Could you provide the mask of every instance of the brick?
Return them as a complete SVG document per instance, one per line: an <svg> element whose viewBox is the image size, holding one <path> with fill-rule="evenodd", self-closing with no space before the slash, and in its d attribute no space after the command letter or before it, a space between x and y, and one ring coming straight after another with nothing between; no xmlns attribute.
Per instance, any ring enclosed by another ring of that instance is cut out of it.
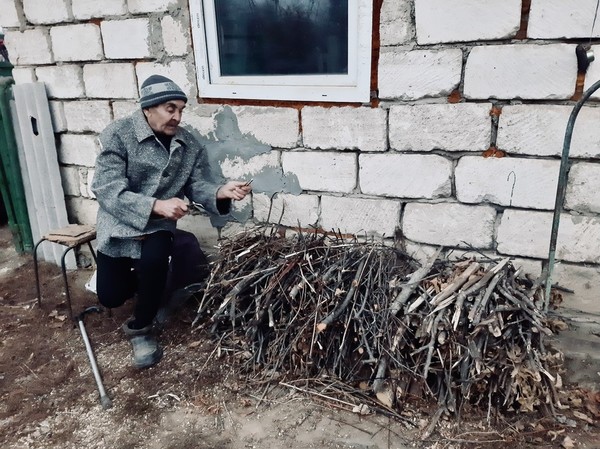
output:
<svg viewBox="0 0 600 449"><path fill-rule="evenodd" d="M272 151L250 157L245 160L238 156L226 158L220 165L223 176L228 179L251 179L257 177L257 175L263 172L271 171L275 168L277 172L278 179L282 176L279 160L279 155L277 151ZM256 188L256 183L252 186ZM254 181L258 182L258 178Z"/></svg>
<svg viewBox="0 0 600 449"><path fill-rule="evenodd" d="M113 101L112 104L113 114L114 120L128 116L140 108L139 102L129 101Z"/></svg>
<svg viewBox="0 0 600 449"><path fill-rule="evenodd" d="M352 197L344 197L322 196L321 203L321 214L320 227L326 231L339 230L343 233L348 233L360 235L372 235L393 237L399 225L401 206L399 201L383 199L368 199Z"/></svg>
<svg viewBox="0 0 600 449"><path fill-rule="evenodd" d="M490 112L492 105L488 103L460 103L453 104L401 105L390 107L389 118L389 139L391 148L400 151L430 151L436 149L451 151L483 151L489 148L491 137L491 125Z"/></svg>
<svg viewBox="0 0 600 449"><path fill-rule="evenodd" d="M541 258L548 258L548 253L553 216L551 212L526 211L507 209L502 216L497 233L497 250L502 254ZM596 218L561 214L556 251L557 259L573 262L585 262L598 263L600 259L600 219Z"/></svg>
<svg viewBox="0 0 600 449"><path fill-rule="evenodd" d="M12 70L12 76L15 84L19 84L32 83L37 81L34 68L26 67L14 67Z"/></svg>
<svg viewBox="0 0 600 449"><path fill-rule="evenodd" d="M162 35L165 52L169 55L174 56L186 56L191 50L191 43L189 33L182 22L182 21L175 18L169 15L162 18L161 23Z"/></svg>
<svg viewBox="0 0 600 449"><path fill-rule="evenodd" d="M565 200L565 207L568 209L583 212L600 213L600 197L597 192L600 192L600 165L596 163L591 163L581 162L573 165L569 171L568 178L568 183Z"/></svg>
<svg viewBox="0 0 600 449"><path fill-rule="evenodd" d="M422 203L408 203L405 208L402 223L402 232L405 237L415 242L453 247L467 247L471 246L480 249L492 248L496 211L490 206L470 206L453 203L428 204Z"/></svg>
<svg viewBox="0 0 600 449"><path fill-rule="evenodd" d="M380 25L380 44L383 46L402 45L407 43L414 37L414 29L411 14L412 7L410 0L385 0L381 8Z"/></svg>
<svg viewBox="0 0 600 449"><path fill-rule="evenodd" d="M15 0L3 0L0 9L0 25L3 27L19 27L21 24L18 10L17 9Z"/></svg>
<svg viewBox="0 0 600 449"><path fill-rule="evenodd" d="M271 196L258 193L253 195L254 218L260 222L280 223L285 226L295 227L300 226L305 228L316 224L318 219L319 207L318 197L314 195L301 195L297 196L288 194L277 194L273 199L271 205Z"/></svg>
<svg viewBox="0 0 600 449"><path fill-rule="evenodd" d="M81 166L94 167L96 156L99 150L99 145L97 137L89 135L62 134L59 149L59 160L62 164L69 165L76 165Z"/></svg>
<svg viewBox="0 0 600 449"><path fill-rule="evenodd" d="M429 199L450 196L452 192L451 180L453 167L451 160L435 155L387 154L362 154L359 158L359 169L360 189L362 193L370 195L378 195L402 198L425 198Z"/></svg>
<svg viewBox="0 0 600 449"><path fill-rule="evenodd" d="M28 21L33 24L52 24L72 21L72 17L69 8L69 2L66 0L23 0L23 7L25 15Z"/></svg>
<svg viewBox="0 0 600 449"><path fill-rule="evenodd" d="M417 42L421 45L452 42L463 42L487 40L506 39L513 37L519 29L521 17L521 0L505 0L501 2L494 0L415 0L415 15Z"/></svg>
<svg viewBox="0 0 600 449"><path fill-rule="evenodd" d="M557 156L562 154L566 128L573 106L551 105L516 105L514 106L504 106L499 119L497 142L499 148L511 153L541 156ZM575 121L569 155L576 158L600 157L600 129L597 125L600 121L600 109L592 107L582 107Z"/></svg>
<svg viewBox="0 0 600 449"><path fill-rule="evenodd" d="M61 133L67 131L67 126L66 119L64 111L64 105L62 101L50 101L49 104L51 118L54 132L57 133Z"/></svg>
<svg viewBox="0 0 600 449"><path fill-rule="evenodd" d="M433 97L446 96L458 87L461 79L462 67L462 51L458 49L432 50L407 50L396 47L383 47L380 54L378 75L379 99L417 100L426 97Z"/></svg>
<svg viewBox="0 0 600 449"><path fill-rule="evenodd" d="M133 64L127 63L107 63L103 64L88 64L83 67L83 77L87 96L93 98L118 99L129 99L138 97L138 93Z"/></svg>
<svg viewBox="0 0 600 449"><path fill-rule="evenodd" d="M183 115L182 121L182 125L190 127L198 132L202 136L214 135L217 126L216 117L219 112L223 110L223 106L210 104L190 104L186 109Z"/></svg>
<svg viewBox="0 0 600 449"><path fill-rule="evenodd" d="M81 185L81 178L79 168L80 167L70 166L68 167L60 167L61 178L62 182L63 191L66 196L80 196L81 194L80 183Z"/></svg>
<svg viewBox="0 0 600 449"><path fill-rule="evenodd" d="M505 206L550 210L554 209L557 182L560 162L555 160L539 160L507 157L501 158L473 156L465 156L460 159L455 171L456 197L460 202L469 203L482 203L487 202Z"/></svg>
<svg viewBox="0 0 600 449"><path fill-rule="evenodd" d="M535 39L548 39L579 38L600 37L600 30L595 26L593 34L590 36L594 19L593 11L596 9L596 0L532 0L529 15L527 31L527 37Z"/></svg>
<svg viewBox="0 0 600 449"><path fill-rule="evenodd" d="M152 57L150 34L150 21L146 18L103 21L101 25L102 36L106 58L111 59L137 59Z"/></svg>
<svg viewBox="0 0 600 449"><path fill-rule="evenodd" d="M516 98L545 100L568 99L573 95L577 76L577 65L574 45L562 44L539 45L533 44L517 44L515 45L493 45L476 47L471 50L465 67L464 86L464 96L469 99L485 99L489 98L508 99Z"/></svg>
<svg viewBox="0 0 600 449"><path fill-rule="evenodd" d="M232 109L236 116L239 129L242 134L254 137L260 142L278 148L293 148L299 145L299 115L297 109L287 108L243 106L241 107L233 107Z"/></svg>
<svg viewBox="0 0 600 449"><path fill-rule="evenodd" d="M71 197L66 199L67 208L69 217L69 222L74 223L94 225L96 224L96 218L99 206L96 200L79 197Z"/></svg>
<svg viewBox="0 0 600 449"><path fill-rule="evenodd" d="M316 107L304 107L301 111L302 119L303 141L305 147L315 149L331 149L346 150L359 149L363 151L386 151L387 139L386 111L382 109L376 109L364 107L334 107L330 108Z"/></svg>
<svg viewBox="0 0 600 449"><path fill-rule="evenodd" d="M600 64L598 64L598 61L600 53L600 45L595 45L590 48L596 56L596 63L592 62L587 70L584 85L584 92L591 88L594 83L600 79ZM600 99L600 88L592 94L590 98L593 99ZM600 24L596 29L600 29Z"/></svg>
<svg viewBox="0 0 600 449"><path fill-rule="evenodd" d="M189 99L195 98L197 95L195 72L195 66L186 64L184 60L173 60L166 64L162 64L150 62L141 62L136 64L136 70L139 87L149 76L155 74L163 75L171 79L185 92Z"/></svg>
<svg viewBox="0 0 600 449"><path fill-rule="evenodd" d="M580 266L564 263L555 264L552 277L552 284L556 283L561 286L574 291L573 295L562 291L563 301L560 308L574 309L580 312L595 314L600 314L600 301L598 301L598 291L600 291L600 268L596 266Z"/></svg>
<svg viewBox="0 0 600 449"><path fill-rule="evenodd" d="M97 0L72 0L72 9L74 17L79 20L84 20L92 18L99 18L125 15L127 12L126 0L104 0L100 2Z"/></svg>
<svg viewBox="0 0 600 449"><path fill-rule="evenodd" d="M283 152L282 157L282 165L284 173L291 173L298 178L300 186L303 190L307 190L331 192L351 193L356 185L357 168L356 157L354 154L350 154L331 152L326 152L302 151L300 152Z"/></svg>
<svg viewBox="0 0 600 449"><path fill-rule="evenodd" d="M49 98L70 99L78 98L84 96L84 86L82 80L82 71L81 67L74 65L63 65L59 66L40 67L36 68L36 74L38 81L45 83Z"/></svg>
<svg viewBox="0 0 600 449"><path fill-rule="evenodd" d="M96 198L95 194L92 192L91 187L95 172L95 169L91 169L89 168L84 170L86 170L85 186L82 186L82 196L89 198Z"/></svg>
<svg viewBox="0 0 600 449"><path fill-rule="evenodd" d="M103 59L103 53L100 29L96 24L89 23L76 25L58 26L51 28L50 34L54 56L56 61L94 61Z"/></svg>
<svg viewBox="0 0 600 449"><path fill-rule="evenodd" d="M108 101L75 101L64 103L64 110L67 122L69 132L93 132L100 133L112 120L111 109Z"/></svg>
<svg viewBox="0 0 600 449"><path fill-rule="evenodd" d="M159 12L163 12L168 10L168 8L176 3L176 0L127 0L128 6L129 11L134 14L146 13Z"/></svg>
<svg viewBox="0 0 600 449"><path fill-rule="evenodd" d="M13 65L37 65L50 64L54 62L50 42L49 35L45 29L38 29L26 30L22 32L16 31L5 31L5 44L9 52L10 59Z"/></svg>

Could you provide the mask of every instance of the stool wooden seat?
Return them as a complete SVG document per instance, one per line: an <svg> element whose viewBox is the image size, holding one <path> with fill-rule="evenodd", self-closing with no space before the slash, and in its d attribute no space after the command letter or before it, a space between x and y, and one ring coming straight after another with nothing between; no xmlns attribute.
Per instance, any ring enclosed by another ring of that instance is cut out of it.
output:
<svg viewBox="0 0 600 449"><path fill-rule="evenodd" d="M37 250L40 244L45 241L62 245L66 247L61 258L61 266L70 318L74 319L73 314L69 289L65 261L66 256L69 251L78 248L84 244L88 245L95 263L96 261L96 255L91 243L96 237L96 231L95 226L86 225L71 224L65 227L51 231L43 236L36 244L33 249L34 267L36 282L38 306L41 306L41 297L38 267Z"/></svg>

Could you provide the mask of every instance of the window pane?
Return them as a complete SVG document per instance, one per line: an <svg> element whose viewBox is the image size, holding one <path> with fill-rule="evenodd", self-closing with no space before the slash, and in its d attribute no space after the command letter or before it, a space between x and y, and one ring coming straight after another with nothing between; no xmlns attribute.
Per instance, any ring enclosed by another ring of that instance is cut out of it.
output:
<svg viewBox="0 0 600 449"><path fill-rule="evenodd" d="M283 75L348 74L348 0L214 0L218 35L221 76Z"/></svg>

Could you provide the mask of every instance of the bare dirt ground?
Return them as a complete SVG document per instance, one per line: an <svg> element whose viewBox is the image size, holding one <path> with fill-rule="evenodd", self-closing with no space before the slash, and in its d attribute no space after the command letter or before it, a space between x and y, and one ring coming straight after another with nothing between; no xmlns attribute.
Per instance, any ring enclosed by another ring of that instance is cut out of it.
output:
<svg viewBox="0 0 600 449"><path fill-rule="evenodd" d="M570 408L559 411L563 423L542 414L530 414L491 420L490 426L485 413L470 413L459 421L445 416L435 432L424 442L420 438L436 406L407 407L402 422L380 415L362 416L336 406L332 401L276 386L266 392L266 386L249 383L236 371L232 356L225 351L218 353L216 344L209 335L191 328L194 304L183 310L167 324L161 335L165 356L157 366L140 372L130 366L130 348L119 327L130 316L132 304L127 304L109 317L106 312L88 315L85 322L108 393L114 403L112 408L103 411L79 330L69 321L60 269L53 265L41 263L42 306L38 308L31 254L15 254L7 226L0 229L0 449L51 448L123 449L146 448L150 449L335 448L377 449L392 448L505 448L508 444L516 448L600 448L600 394L574 385L564 393L564 404ZM80 270L70 274L71 290L76 314L96 302L95 295L85 290L84 285L92 271Z"/></svg>

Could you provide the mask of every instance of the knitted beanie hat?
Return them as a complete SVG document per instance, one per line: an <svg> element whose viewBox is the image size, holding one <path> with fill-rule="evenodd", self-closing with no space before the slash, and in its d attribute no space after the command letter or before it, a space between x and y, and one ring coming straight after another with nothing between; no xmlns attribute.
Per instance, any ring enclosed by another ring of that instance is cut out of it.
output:
<svg viewBox="0 0 600 449"><path fill-rule="evenodd" d="M140 93L140 99L139 101L142 109L148 108L172 100L182 100L187 103L187 97L178 85L168 78L160 75L152 75L143 82Z"/></svg>

